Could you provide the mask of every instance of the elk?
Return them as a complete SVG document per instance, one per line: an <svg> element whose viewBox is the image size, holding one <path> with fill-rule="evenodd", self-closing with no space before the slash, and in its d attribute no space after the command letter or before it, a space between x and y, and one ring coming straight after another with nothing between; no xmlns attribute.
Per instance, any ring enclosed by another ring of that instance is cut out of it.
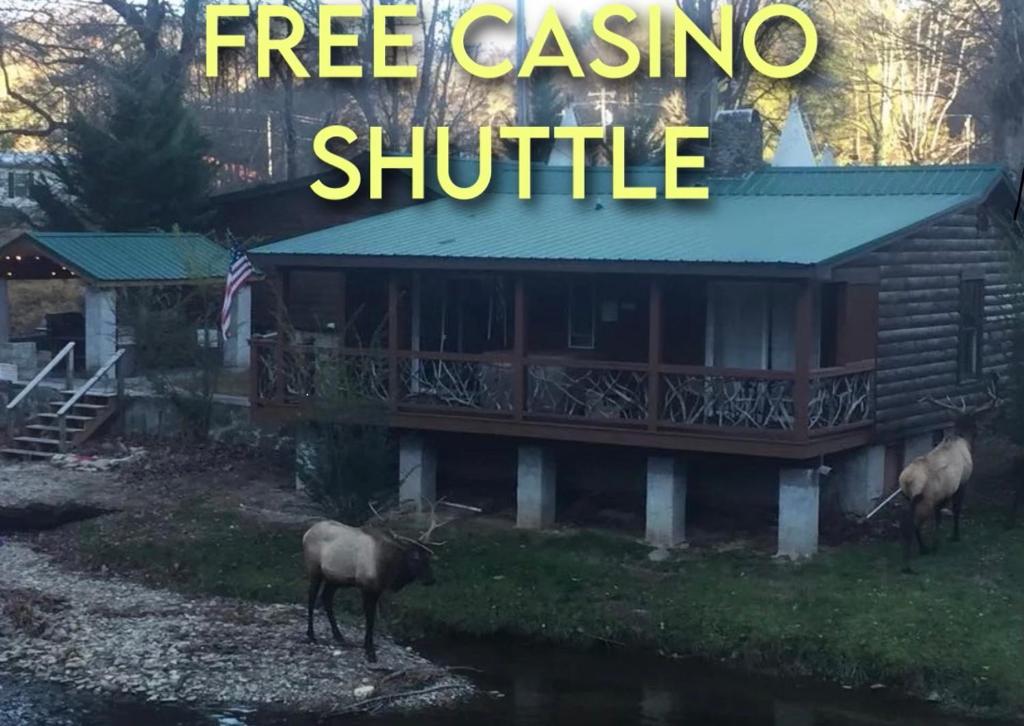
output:
<svg viewBox="0 0 1024 726"><path fill-rule="evenodd" d="M987 390L988 400L983 404L969 409L962 396L958 405L948 398L942 401L929 396L921 401L956 413L953 431L927 454L916 458L905 466L899 477L899 487L908 503L901 522L901 536L903 547L904 572L911 572L910 565L912 542L916 536L921 554L925 554L937 548L937 536L943 509L951 503L954 522L951 541L958 541L961 511L967 483L973 472L972 452L977 432L978 417L1001 403L997 393L998 379L994 374ZM934 516L936 540L931 548L926 545L922 533L922 526L927 519Z"/></svg>
<svg viewBox="0 0 1024 726"><path fill-rule="evenodd" d="M371 504L371 509L385 530L369 526L354 528L335 521L322 521L312 526L303 537L303 559L309 581L307 638L312 643L316 643L313 622L316 599L320 597L335 640L340 643L345 642L336 622L333 601L337 588L354 587L361 591L365 623L364 649L367 662L377 662L374 642L374 625L380 596L387 591L397 592L417 580L425 585L432 585L434 581L431 565L434 547L444 543L430 541L431 535L439 526L432 506L430 526L417 540L397 534L387 524L387 520Z"/></svg>

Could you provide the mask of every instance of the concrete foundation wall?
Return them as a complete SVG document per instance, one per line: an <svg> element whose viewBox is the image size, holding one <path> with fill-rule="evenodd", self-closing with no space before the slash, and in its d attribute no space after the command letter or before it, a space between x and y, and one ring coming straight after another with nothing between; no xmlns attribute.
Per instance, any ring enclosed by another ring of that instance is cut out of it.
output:
<svg viewBox="0 0 1024 726"><path fill-rule="evenodd" d="M122 434L168 438L176 438L186 433L190 425L172 401L158 396L141 396L131 395L126 397L125 406L114 424ZM249 405L240 405L234 402L219 402L215 401L213 405L213 422L210 432L250 426Z"/></svg>
<svg viewBox="0 0 1024 726"><path fill-rule="evenodd" d="M937 436L935 432L929 432L912 436L904 440L903 455L903 466L909 463L915 458L926 455L934 447Z"/></svg>
<svg viewBox="0 0 1024 726"><path fill-rule="evenodd" d="M834 495L834 501L841 513L862 516L868 514L881 499L884 493L886 470L886 450L884 445L875 445L844 453L831 463L832 471L827 479L827 485Z"/></svg>
<svg viewBox="0 0 1024 726"><path fill-rule="evenodd" d="M39 371L37 344L33 342L0 342L0 363L9 363L17 366L18 381L30 381Z"/></svg>

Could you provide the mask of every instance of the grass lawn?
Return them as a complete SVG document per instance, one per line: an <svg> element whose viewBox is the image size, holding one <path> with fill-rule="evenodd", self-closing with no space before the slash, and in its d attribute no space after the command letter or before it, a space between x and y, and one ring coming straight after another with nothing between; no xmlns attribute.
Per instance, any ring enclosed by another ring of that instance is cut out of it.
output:
<svg viewBox="0 0 1024 726"><path fill-rule="evenodd" d="M408 637L449 632L483 636L502 634L585 647L598 643L718 659L779 674L810 675L858 687L879 683L918 695L938 697L952 706L1003 715L1024 713L1024 530L1005 531L1000 512L970 511L961 544L943 543L938 555L916 560L917 575L901 575L896 542L865 542L825 552L809 564L794 566L756 553L684 551L668 562L655 564L645 559L649 548L628 539L589 531L524 533L482 521L450 531L436 567L437 586L409 588L387 605L391 632ZM299 557L300 529L255 523L232 512L212 511L193 499L171 507L155 532L151 517L141 513L97 520L81 526L79 555L88 565L105 566L183 590L278 602L302 602L305 592ZM356 596L338 598L355 612Z"/></svg>

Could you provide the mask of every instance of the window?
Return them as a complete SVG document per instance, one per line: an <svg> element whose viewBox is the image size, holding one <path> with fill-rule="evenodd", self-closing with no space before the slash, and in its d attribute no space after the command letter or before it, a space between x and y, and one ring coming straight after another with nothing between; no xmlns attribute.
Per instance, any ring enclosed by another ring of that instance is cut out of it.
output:
<svg viewBox="0 0 1024 726"><path fill-rule="evenodd" d="M596 314L595 289L592 281L586 280L572 282L569 293L569 348L594 350L596 344Z"/></svg>
<svg viewBox="0 0 1024 726"><path fill-rule="evenodd" d="M976 380L980 375L982 364L982 332L984 293L984 281L979 279L961 280L960 282L958 357L958 373L960 381Z"/></svg>
<svg viewBox="0 0 1024 726"><path fill-rule="evenodd" d="M799 288L790 283L714 282L709 285L709 301L706 331L705 360L706 366L752 370L795 370L796 334L795 327ZM812 343L812 366L818 366L818 345L816 339Z"/></svg>
<svg viewBox="0 0 1024 726"><path fill-rule="evenodd" d="M33 183L33 176L32 172L26 171L16 171L12 170L7 173L7 196L10 198L29 198L30 194L30 189Z"/></svg>

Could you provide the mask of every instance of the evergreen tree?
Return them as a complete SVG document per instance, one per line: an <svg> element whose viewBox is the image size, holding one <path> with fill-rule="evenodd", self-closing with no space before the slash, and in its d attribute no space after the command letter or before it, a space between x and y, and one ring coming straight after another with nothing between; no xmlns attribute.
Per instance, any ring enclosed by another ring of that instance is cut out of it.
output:
<svg viewBox="0 0 1024 726"><path fill-rule="evenodd" d="M562 115L568 105L566 97L554 82L553 74L548 70L537 72L530 80L530 89L529 93L530 103L529 126L554 127L560 124ZM534 141L532 145L533 161L541 163L546 162L554 142L550 139ZM504 153L511 158L518 158L518 144L510 140L503 140Z"/></svg>
<svg viewBox="0 0 1024 726"><path fill-rule="evenodd" d="M189 109L184 104L180 85L159 71L159 64L150 63L124 75L113 87L110 112L89 117L80 113L72 117L67 132L68 152L52 164L60 189L41 189L36 198L53 219L79 219L82 227L93 227L109 231L140 231L172 228L197 229L204 221L212 173L211 165L205 158L207 143Z"/></svg>

